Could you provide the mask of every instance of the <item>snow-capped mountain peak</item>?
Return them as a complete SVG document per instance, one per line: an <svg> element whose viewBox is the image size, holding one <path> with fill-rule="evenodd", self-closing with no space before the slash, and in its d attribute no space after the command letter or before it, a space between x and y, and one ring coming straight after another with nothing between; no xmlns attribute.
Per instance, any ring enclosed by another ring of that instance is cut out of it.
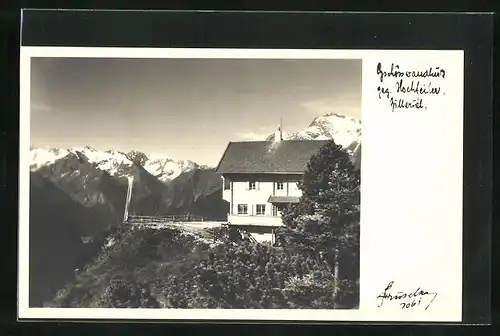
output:
<svg viewBox="0 0 500 336"><path fill-rule="evenodd" d="M68 149L54 148L47 149L37 148L31 148L30 152L31 154L31 169L36 170L42 166L50 164L70 154L70 152Z"/></svg>
<svg viewBox="0 0 500 336"><path fill-rule="evenodd" d="M353 144L360 143L361 141L361 122L355 118L349 117L334 113L329 113L315 118L307 128L297 132L283 132L283 140L321 140L334 139L336 143L340 144L345 148L353 147ZM267 140L274 140L274 133L267 138Z"/></svg>
<svg viewBox="0 0 500 336"><path fill-rule="evenodd" d="M177 161L167 158L162 158L157 155L151 158L147 155L138 151L130 151L127 153L116 150L98 150L89 146L81 148L72 148L68 149L62 148L31 148L31 170L34 171L51 164L58 160L71 155L81 158L83 156L88 163L92 164L97 168L107 172L111 175L120 177L130 175L135 166L140 166L161 181L166 182L171 180L178 176L182 173L200 167L192 161Z"/></svg>

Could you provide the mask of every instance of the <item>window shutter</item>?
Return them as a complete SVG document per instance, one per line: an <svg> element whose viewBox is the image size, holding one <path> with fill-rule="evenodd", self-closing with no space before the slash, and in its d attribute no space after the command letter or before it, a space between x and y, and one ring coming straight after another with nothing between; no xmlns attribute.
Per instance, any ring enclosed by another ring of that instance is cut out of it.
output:
<svg viewBox="0 0 500 336"><path fill-rule="evenodd" d="M260 190L260 182L255 182L256 184L256 189L259 190Z"/></svg>

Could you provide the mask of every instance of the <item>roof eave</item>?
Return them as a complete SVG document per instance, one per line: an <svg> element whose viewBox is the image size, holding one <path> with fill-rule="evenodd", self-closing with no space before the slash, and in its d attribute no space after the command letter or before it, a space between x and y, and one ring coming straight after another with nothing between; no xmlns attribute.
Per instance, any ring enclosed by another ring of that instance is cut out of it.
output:
<svg viewBox="0 0 500 336"><path fill-rule="evenodd" d="M281 175L291 174L296 175L303 175L304 173L304 171L300 171L280 172L269 172L249 171L241 171L237 172L233 171L218 171L219 173L224 174L269 174L274 175L272 174Z"/></svg>
<svg viewBox="0 0 500 336"><path fill-rule="evenodd" d="M220 166L224 159L227 153L228 149L231 144L231 140L227 145L225 150L219 161L219 162L215 170L215 172L224 173L220 171L219 170Z"/></svg>

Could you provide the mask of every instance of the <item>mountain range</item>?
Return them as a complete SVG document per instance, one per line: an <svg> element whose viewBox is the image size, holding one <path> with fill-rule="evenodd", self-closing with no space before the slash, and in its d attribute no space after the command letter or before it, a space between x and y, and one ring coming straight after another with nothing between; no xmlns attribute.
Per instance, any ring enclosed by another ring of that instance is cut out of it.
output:
<svg viewBox="0 0 500 336"><path fill-rule="evenodd" d="M133 177L133 188L130 209L130 213L149 215L162 214L175 214L189 211L183 209L202 198L220 190L221 177L208 167L199 165L191 161L175 161L168 159L155 158L151 159L145 154L140 152L130 152L126 154L118 151L99 151L89 147L81 149L61 149L55 148L49 149L31 148L32 157L31 174L42 178L64 192L72 200L87 208L98 209L109 216L105 223L88 223L86 234L90 235L96 230L106 229L115 224L119 224L123 216L128 177ZM219 213L216 217L224 215Z"/></svg>
<svg viewBox="0 0 500 336"><path fill-rule="evenodd" d="M228 203L222 199L222 189L221 176L211 168L191 161L180 161L148 155L138 151L125 152L114 150L99 150L88 146L83 148L31 148L30 223L30 254L33 260L30 264L30 306L41 306L43 302L52 298L56 290L72 277L74 269L79 267L96 253L108 233L122 223L128 181L127 177L134 177L133 190L129 213L146 215L165 214L192 214L220 220L224 219L229 209ZM298 132L282 134L284 139L333 139L350 153L355 163L359 168L361 137L361 122L335 114L329 114L314 119L308 127ZM262 140L274 140L273 135Z"/></svg>
<svg viewBox="0 0 500 336"><path fill-rule="evenodd" d="M113 150L98 150L86 145L86 147L82 148L64 149L66 148L31 148L31 170L36 170L40 168L53 163L60 159L70 156L84 156L88 162L98 169L106 172L113 176L119 177L128 176L133 176L135 166L139 165L161 182L166 182L172 180L184 172L199 168L208 168L200 165L188 160L186 161L181 160L175 161L171 159L151 156L138 151L130 151L126 153L121 151Z"/></svg>

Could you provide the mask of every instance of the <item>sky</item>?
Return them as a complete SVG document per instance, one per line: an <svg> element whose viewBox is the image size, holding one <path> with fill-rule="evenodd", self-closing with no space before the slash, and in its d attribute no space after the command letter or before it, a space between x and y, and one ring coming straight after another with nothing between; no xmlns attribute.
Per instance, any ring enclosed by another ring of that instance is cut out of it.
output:
<svg viewBox="0 0 500 336"><path fill-rule="evenodd" d="M275 131L282 117L284 132L295 132L306 128L315 117L333 112L338 114L360 118L361 110L361 60L201 59L126 59L96 58L31 58L31 145L44 148L55 147L67 148L89 146L103 150L111 149L125 151L136 150L177 160L191 160L200 164L216 165L230 141L263 140Z"/></svg>

